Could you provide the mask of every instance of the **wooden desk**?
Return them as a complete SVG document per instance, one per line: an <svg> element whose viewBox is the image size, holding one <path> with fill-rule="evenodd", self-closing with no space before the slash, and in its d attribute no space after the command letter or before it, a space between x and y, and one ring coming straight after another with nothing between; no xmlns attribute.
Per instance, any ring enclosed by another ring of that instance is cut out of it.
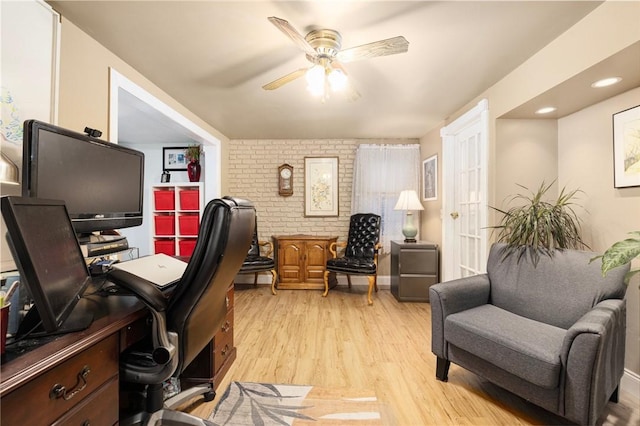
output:
<svg viewBox="0 0 640 426"><path fill-rule="evenodd" d="M112 425L119 421L119 383L118 370L120 353L149 333L150 324L146 307L133 296L88 296L88 300L94 307L94 321L87 330L46 338L52 340L19 356L12 354L8 347L0 371L1 425L77 424ZM231 337L232 356L228 356L221 365L212 366L209 372L205 367L191 369L190 376L195 383L206 381L219 384L221 378L216 376L225 374L236 355ZM68 400L55 396L52 390L56 385L65 386ZM210 352L202 356L214 360L214 353ZM215 339L205 350L211 351L215 344ZM227 346L230 338L224 336ZM229 289L233 295L233 284ZM75 388L78 392L71 395ZM88 370L84 377L80 376Z"/></svg>

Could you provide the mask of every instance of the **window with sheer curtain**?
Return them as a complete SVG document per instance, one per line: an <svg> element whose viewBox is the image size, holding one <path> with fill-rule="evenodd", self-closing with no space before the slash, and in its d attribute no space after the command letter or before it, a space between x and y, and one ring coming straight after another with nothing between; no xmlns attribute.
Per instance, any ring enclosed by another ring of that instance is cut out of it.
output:
<svg viewBox="0 0 640 426"><path fill-rule="evenodd" d="M402 190L412 189L419 193L420 160L419 145L371 145L363 144L357 148L355 161L352 192L351 213L373 213L378 214L382 217L381 240L384 252L390 251L390 240L403 240L402 229L406 212L393 210L395 205Z"/></svg>

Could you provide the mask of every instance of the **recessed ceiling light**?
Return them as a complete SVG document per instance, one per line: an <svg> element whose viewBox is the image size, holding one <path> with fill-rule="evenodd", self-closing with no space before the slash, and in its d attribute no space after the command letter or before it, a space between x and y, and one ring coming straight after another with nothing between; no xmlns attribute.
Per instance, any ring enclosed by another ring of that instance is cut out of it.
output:
<svg viewBox="0 0 640 426"><path fill-rule="evenodd" d="M600 88L609 86L617 83L621 81L623 79L619 77L608 77L610 78L605 78L597 81L591 84L591 87L596 88Z"/></svg>
<svg viewBox="0 0 640 426"><path fill-rule="evenodd" d="M539 114L547 114L552 112L556 110L556 108L554 107L544 107L539 109L534 113Z"/></svg>

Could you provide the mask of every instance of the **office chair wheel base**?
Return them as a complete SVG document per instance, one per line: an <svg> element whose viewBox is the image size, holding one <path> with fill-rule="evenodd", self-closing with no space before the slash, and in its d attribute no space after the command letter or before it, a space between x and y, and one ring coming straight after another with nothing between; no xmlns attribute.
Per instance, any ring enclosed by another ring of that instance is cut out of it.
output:
<svg viewBox="0 0 640 426"><path fill-rule="evenodd" d="M209 402L214 400L216 395L216 392L212 390L203 394L204 401Z"/></svg>

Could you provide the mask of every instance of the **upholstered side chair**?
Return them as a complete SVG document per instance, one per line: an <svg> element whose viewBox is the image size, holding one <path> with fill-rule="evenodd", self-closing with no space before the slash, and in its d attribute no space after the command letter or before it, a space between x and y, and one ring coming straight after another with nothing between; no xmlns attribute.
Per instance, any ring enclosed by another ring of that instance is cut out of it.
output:
<svg viewBox="0 0 640 426"><path fill-rule="evenodd" d="M322 296L327 297L329 289L329 274L334 273L346 274L349 287L351 287L350 275L364 275L368 277L368 291L367 300L369 305L373 305L372 296L373 288L377 293L377 268L381 220L381 216L371 213L359 213L351 216L348 237L346 242L331 243L329 249L334 258L327 260L324 276L325 291ZM337 247L345 247L343 255L338 257Z"/></svg>

